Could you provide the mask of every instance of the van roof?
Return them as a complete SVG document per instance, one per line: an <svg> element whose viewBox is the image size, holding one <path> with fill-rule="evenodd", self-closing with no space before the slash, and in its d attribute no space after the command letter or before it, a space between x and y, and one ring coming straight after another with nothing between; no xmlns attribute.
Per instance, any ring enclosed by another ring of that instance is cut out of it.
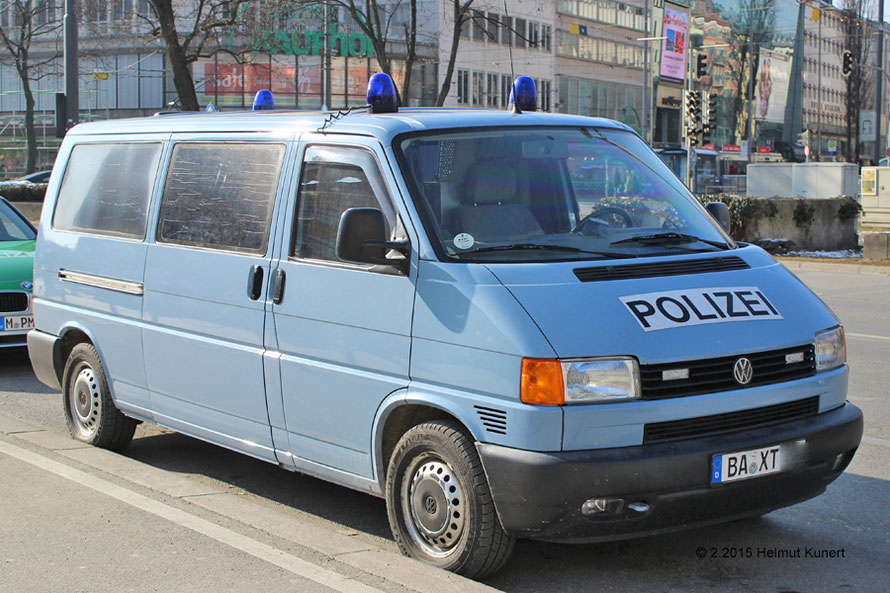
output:
<svg viewBox="0 0 890 593"><path fill-rule="evenodd" d="M325 131L341 134L356 134L376 137L387 144L395 136L406 132L474 127L509 126L596 126L634 131L625 124L604 118L591 118L586 116L526 111L519 115L505 110L413 107L400 109L397 113L371 114L359 109L335 119L325 127ZM275 110L271 111L241 111L208 113L194 112L177 112L141 118L109 120L79 124L68 133L73 136L115 134L200 133L217 133L244 132L285 134L317 131L338 111L320 112Z"/></svg>

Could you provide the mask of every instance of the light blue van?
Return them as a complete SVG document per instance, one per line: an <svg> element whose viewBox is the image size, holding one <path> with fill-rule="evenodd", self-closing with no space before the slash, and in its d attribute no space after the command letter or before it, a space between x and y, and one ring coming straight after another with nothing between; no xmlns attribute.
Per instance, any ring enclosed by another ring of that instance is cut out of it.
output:
<svg viewBox="0 0 890 593"><path fill-rule="evenodd" d="M862 414L846 400L848 379L843 328L831 311L784 267L756 246L735 242L631 129L610 120L535 112L524 90L518 108L508 111L417 108L393 110L371 95L372 107L343 114L286 112L176 114L76 126L63 142L48 190L38 236L34 282L35 329L28 337L30 355L39 380L62 391L66 418L75 439L119 451L128 445L138 421L153 423L298 471L385 498L394 536L403 553L478 579L503 566L517 538L574 541L610 540L757 515L816 496L847 467L862 438Z"/></svg>

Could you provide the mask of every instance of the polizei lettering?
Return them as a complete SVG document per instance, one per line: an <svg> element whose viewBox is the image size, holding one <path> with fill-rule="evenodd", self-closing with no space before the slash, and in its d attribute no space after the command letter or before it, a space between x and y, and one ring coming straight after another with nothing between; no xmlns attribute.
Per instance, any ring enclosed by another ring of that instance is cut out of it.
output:
<svg viewBox="0 0 890 593"><path fill-rule="evenodd" d="M684 326L735 321L782 319L781 315L760 289L756 287L722 287L717 288L691 289L650 293L619 297L645 332Z"/></svg>

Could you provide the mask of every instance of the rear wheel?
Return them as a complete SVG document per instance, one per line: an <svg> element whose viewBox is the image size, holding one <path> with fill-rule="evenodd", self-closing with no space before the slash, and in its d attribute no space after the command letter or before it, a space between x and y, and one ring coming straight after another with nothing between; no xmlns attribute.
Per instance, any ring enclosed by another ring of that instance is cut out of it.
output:
<svg viewBox="0 0 890 593"><path fill-rule="evenodd" d="M479 458L473 442L456 423L449 421L434 421L419 425L406 432L397 445L390 460L386 484L386 497L389 522L396 541L404 554L471 578L482 578L500 569L513 551L514 539L505 533L496 515L491 493Z"/></svg>
<svg viewBox="0 0 890 593"><path fill-rule="evenodd" d="M119 451L125 450L132 439L137 422L123 415L116 407L111 397L106 375L97 351L93 345L88 343L80 343L73 348L68 358L63 375L63 397L66 420L71 434L75 439L99 447Z"/></svg>

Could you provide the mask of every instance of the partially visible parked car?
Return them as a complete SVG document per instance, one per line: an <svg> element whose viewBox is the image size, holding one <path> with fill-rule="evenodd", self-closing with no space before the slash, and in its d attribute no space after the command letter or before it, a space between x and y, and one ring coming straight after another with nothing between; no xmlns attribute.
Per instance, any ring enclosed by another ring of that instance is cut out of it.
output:
<svg viewBox="0 0 890 593"><path fill-rule="evenodd" d="M36 236L36 230L26 217L4 198L0 196L0 348L17 347L26 347L26 334L34 325L31 304L34 253Z"/></svg>
<svg viewBox="0 0 890 593"><path fill-rule="evenodd" d="M4 185L26 183L47 183L51 174L51 170L47 170L33 173L19 178L4 181L0 181L0 185Z"/></svg>

